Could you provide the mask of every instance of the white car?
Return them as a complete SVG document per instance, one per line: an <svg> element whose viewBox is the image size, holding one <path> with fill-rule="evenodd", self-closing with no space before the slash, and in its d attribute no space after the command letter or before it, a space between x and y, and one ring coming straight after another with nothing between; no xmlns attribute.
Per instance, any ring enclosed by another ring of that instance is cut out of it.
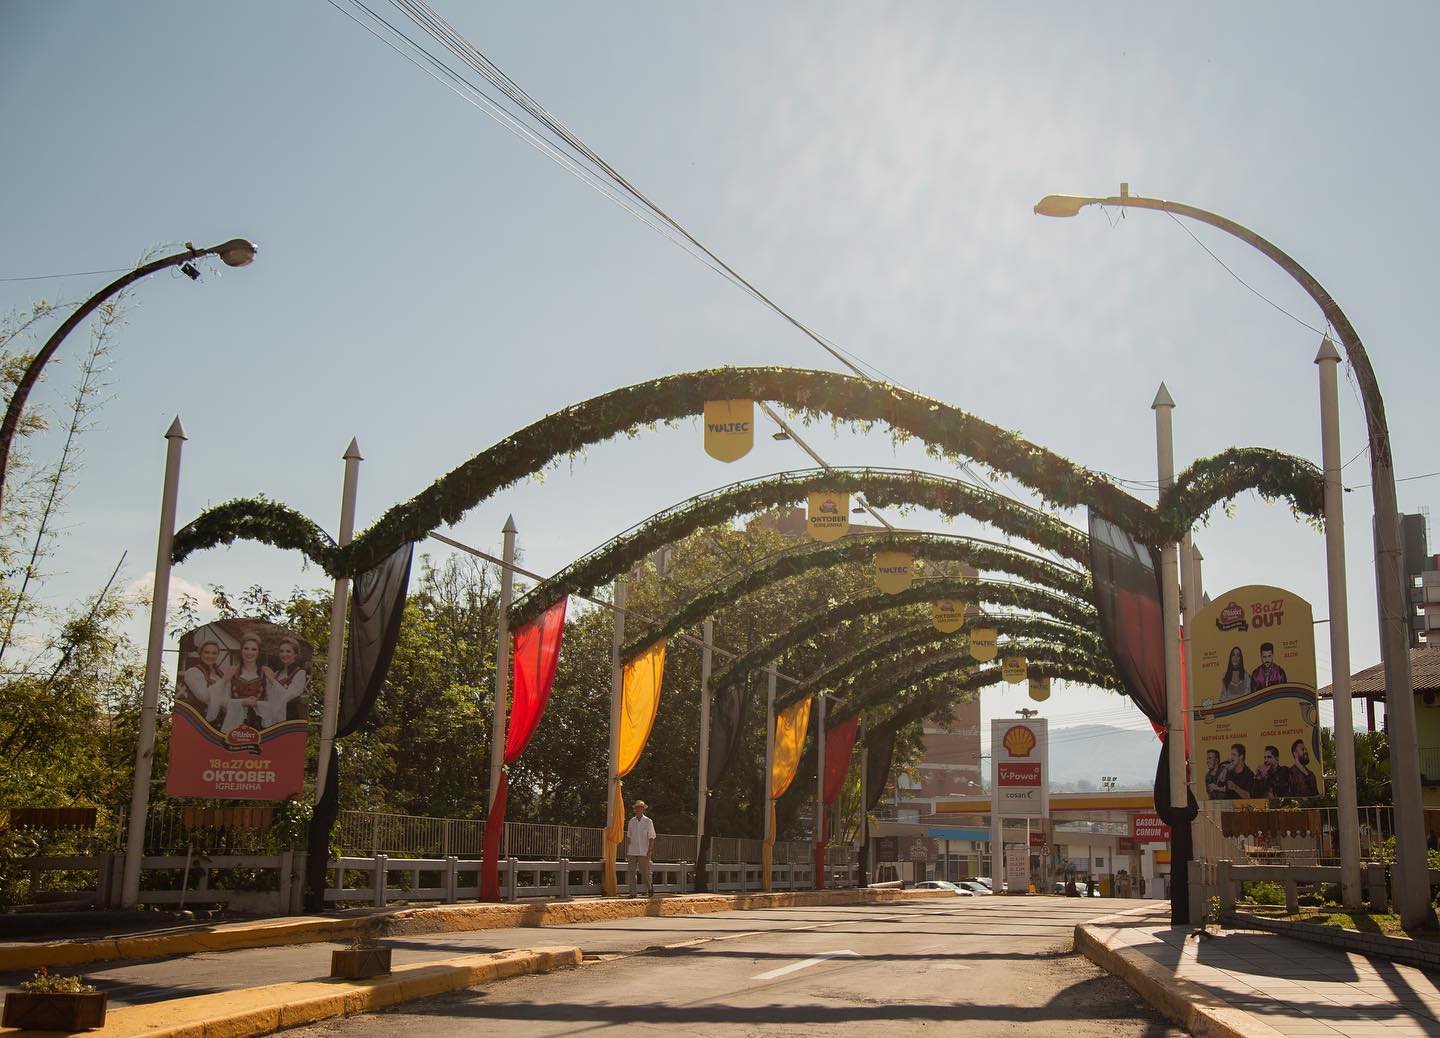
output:
<svg viewBox="0 0 1440 1038"><path fill-rule="evenodd" d="M964 887L944 880L928 880L914 884L912 889L921 890L947 890L959 896L976 896L976 891Z"/></svg>
<svg viewBox="0 0 1440 1038"><path fill-rule="evenodd" d="M994 891L984 884L976 880L962 880L957 884L961 889L969 891L972 894L978 896L993 895Z"/></svg>

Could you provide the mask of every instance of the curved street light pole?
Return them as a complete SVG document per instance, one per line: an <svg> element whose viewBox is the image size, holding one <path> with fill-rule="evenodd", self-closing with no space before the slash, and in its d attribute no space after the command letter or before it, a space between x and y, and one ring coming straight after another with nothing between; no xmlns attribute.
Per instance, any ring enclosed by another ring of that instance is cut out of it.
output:
<svg viewBox="0 0 1440 1038"><path fill-rule="evenodd" d="M155 272L188 263L205 256L216 255L229 267L247 266L255 257L258 249L250 241L236 238L209 248L199 249L189 246L183 251L146 263L126 273L100 290L81 305L57 328L30 362L10 398L0 431L0 515L3 515L4 492L11 450L25 404L44 367L68 335L104 302L133 283Z"/></svg>
<svg viewBox="0 0 1440 1038"><path fill-rule="evenodd" d="M1368 432L1374 517L1374 550L1381 633L1381 651L1386 691L1386 728L1390 751L1396 842L1395 901L1404 926L1414 926L1431 917L1422 799L1409 646L1408 597L1404 585L1403 562L1390 440L1382 396L1364 345L1347 316L1320 283L1287 253L1245 226L1223 216L1182 203L1131 195L1123 183L1120 195L1102 198L1049 194L1033 207L1037 216L1070 217L1091 204L1155 210L1193 219L1220 229L1260 251L1294 279L1314 301L1336 331L1356 379L1362 399Z"/></svg>

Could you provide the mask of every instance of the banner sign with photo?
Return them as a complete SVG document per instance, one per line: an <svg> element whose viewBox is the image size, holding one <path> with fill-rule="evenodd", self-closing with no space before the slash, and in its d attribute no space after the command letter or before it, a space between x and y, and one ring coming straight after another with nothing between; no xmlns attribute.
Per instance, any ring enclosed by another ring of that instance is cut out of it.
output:
<svg viewBox="0 0 1440 1038"><path fill-rule="evenodd" d="M753 446L754 438L754 405L752 400L722 400L705 402L703 412L704 434L704 448L707 454L722 462L733 462L749 453Z"/></svg>
<svg viewBox="0 0 1440 1038"><path fill-rule="evenodd" d="M1197 614L1195 635L1194 756L1204 779L1195 783L1205 799L1230 800L1313 797L1323 790L1323 769L1320 755L1313 616L1310 604L1291 591L1255 584L1221 594Z"/></svg>
<svg viewBox="0 0 1440 1038"><path fill-rule="evenodd" d="M1048 817L1048 753L1047 720L1038 718L1022 719L993 719L991 747L992 767L992 811L999 817Z"/></svg>
<svg viewBox="0 0 1440 1038"><path fill-rule="evenodd" d="M823 542L833 542L848 532L850 511L849 492L812 492L808 495L807 530L812 539Z"/></svg>
<svg viewBox="0 0 1440 1038"><path fill-rule="evenodd" d="M219 620L181 635L166 790L169 796L239 799L282 800L303 792L307 728L307 688L314 647L289 630L261 619Z"/></svg>

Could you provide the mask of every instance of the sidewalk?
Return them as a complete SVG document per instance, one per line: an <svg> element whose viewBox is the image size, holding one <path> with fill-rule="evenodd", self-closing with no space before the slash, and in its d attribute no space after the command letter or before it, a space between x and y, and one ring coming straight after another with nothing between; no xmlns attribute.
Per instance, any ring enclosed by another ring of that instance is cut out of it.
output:
<svg viewBox="0 0 1440 1038"><path fill-rule="evenodd" d="M1105 918L1076 927L1076 948L1112 974L1119 975L1162 1012L1197 1035L1272 1036L1385 1036L1393 1038L1440 1034L1440 976L1409 966L1262 931L1225 929L1221 935L1199 939L1188 936L1194 928L1172 928L1167 905Z"/></svg>

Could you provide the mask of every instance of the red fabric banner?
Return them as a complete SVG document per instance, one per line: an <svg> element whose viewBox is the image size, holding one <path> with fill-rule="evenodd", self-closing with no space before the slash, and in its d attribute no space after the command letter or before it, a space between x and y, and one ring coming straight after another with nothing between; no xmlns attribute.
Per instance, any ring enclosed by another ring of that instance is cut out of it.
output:
<svg viewBox="0 0 1440 1038"><path fill-rule="evenodd" d="M521 755L541 720L552 688L562 641L568 597L559 600L537 618L515 632L513 636L513 695L504 758L506 764L512 763Z"/></svg>
<svg viewBox="0 0 1440 1038"><path fill-rule="evenodd" d="M825 889L825 861L829 836L829 812L822 812L822 822L820 838L814 846L814 867L815 889L820 890Z"/></svg>
<svg viewBox="0 0 1440 1038"><path fill-rule="evenodd" d="M826 734L825 759L825 774L823 792L824 804L832 804L839 794L850 766L851 756L859 719L857 715L842 723L828 728Z"/></svg>
<svg viewBox="0 0 1440 1038"><path fill-rule="evenodd" d="M483 845L479 901L497 902L501 900L498 877L498 861L505 820L508 785L508 776L502 768L498 789L486 821Z"/></svg>

